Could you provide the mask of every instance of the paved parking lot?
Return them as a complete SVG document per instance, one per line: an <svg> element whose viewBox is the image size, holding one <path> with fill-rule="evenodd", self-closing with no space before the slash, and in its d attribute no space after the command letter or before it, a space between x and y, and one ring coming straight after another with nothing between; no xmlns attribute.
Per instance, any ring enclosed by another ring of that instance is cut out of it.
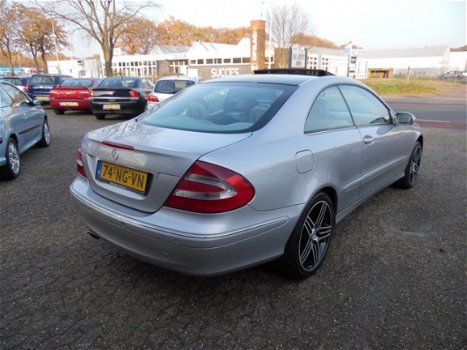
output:
<svg viewBox="0 0 467 350"><path fill-rule="evenodd" d="M425 129L425 146L419 185L408 191L388 188L358 209L337 226L329 254L323 266L315 276L303 282L289 281L267 265L216 278L194 278L163 270L132 258L100 240L96 240L85 234L86 228L72 207L68 187L75 175L75 155L82 136L87 131L119 120L96 121L93 116L77 113L56 116L49 110L52 144L48 149L33 149L23 156L23 167L21 177L11 182L0 182L0 348L5 349L143 349L240 349L257 348L270 349L466 349L465 279L466 185L466 133L458 130Z"/></svg>

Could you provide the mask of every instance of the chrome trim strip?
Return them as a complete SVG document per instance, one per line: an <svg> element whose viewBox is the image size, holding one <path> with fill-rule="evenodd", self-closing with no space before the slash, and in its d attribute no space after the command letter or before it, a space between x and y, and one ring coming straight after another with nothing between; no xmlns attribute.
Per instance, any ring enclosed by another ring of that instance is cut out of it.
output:
<svg viewBox="0 0 467 350"><path fill-rule="evenodd" d="M347 192L351 191L360 186L364 183L368 181L373 177L380 174L388 169L393 167L408 158L407 156L403 156L393 161L392 162L382 166L363 176L351 182L344 186L343 191Z"/></svg>

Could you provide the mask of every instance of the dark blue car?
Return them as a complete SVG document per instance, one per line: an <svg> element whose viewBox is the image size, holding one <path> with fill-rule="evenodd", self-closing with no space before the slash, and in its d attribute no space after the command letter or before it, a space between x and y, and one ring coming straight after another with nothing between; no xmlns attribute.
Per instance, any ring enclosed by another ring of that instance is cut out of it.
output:
<svg viewBox="0 0 467 350"><path fill-rule="evenodd" d="M36 74L31 76L25 90L29 95L33 99L37 99L41 101L45 104L48 104L50 99L49 94L51 89L55 86L59 84L66 79L73 78L69 75L42 74Z"/></svg>

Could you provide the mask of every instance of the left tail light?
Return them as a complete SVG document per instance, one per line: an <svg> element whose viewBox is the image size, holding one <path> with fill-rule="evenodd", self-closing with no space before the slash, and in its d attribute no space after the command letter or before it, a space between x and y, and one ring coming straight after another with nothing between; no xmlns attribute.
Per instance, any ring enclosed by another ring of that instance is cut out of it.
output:
<svg viewBox="0 0 467 350"><path fill-rule="evenodd" d="M209 163L198 161L190 167L190 168L179 182L165 204L168 207L189 211L201 213L219 213L237 209L245 205L251 201L255 194L254 188L250 182L241 175L233 171L223 167Z"/></svg>
<svg viewBox="0 0 467 350"><path fill-rule="evenodd" d="M78 173L84 177L87 178L87 175L86 175L83 163L82 155L82 151L81 146L78 150L76 162L77 168Z"/></svg>
<svg viewBox="0 0 467 350"><path fill-rule="evenodd" d="M27 84L25 87L25 91L28 92L30 91L30 86Z"/></svg>
<svg viewBox="0 0 467 350"><path fill-rule="evenodd" d="M131 89L130 92L130 97L135 98L139 98L140 94L137 90Z"/></svg>

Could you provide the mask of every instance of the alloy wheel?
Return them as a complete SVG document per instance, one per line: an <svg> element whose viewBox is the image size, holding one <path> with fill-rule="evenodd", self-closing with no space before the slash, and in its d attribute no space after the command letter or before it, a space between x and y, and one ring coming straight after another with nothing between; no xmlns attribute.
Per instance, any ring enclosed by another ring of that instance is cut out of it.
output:
<svg viewBox="0 0 467 350"><path fill-rule="evenodd" d="M299 242L299 261L303 269L307 271L311 271L320 265L326 253L330 241L333 225L332 211L329 205L326 201L322 200L314 204L310 210L304 222Z"/></svg>

